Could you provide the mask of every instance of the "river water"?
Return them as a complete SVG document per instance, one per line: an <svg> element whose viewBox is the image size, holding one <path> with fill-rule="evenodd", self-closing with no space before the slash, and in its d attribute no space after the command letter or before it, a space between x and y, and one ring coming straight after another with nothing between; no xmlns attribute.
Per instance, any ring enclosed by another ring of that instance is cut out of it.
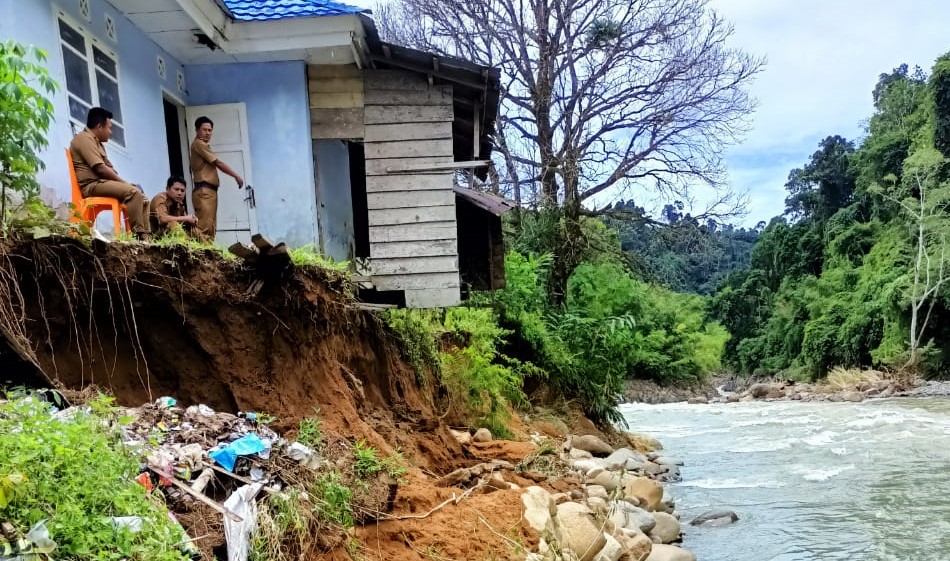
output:
<svg viewBox="0 0 950 561"><path fill-rule="evenodd" d="M664 443L664 454L683 461L683 482L666 486L683 518L684 546L694 551L700 561L760 561L865 560L950 561L950 398L915 398L846 403L756 402L708 405L667 404L663 405L629 404L621 408L631 431L650 434ZM719 528L689 527L687 521L709 509L733 509L741 518L735 525Z"/></svg>

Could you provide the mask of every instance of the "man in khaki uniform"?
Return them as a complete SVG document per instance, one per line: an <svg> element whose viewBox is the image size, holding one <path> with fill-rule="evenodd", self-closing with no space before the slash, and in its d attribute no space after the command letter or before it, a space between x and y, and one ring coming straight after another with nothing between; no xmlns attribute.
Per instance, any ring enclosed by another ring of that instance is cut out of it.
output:
<svg viewBox="0 0 950 561"><path fill-rule="evenodd" d="M219 159L211 149L209 144L211 140L214 125L210 118L202 116L195 121L196 137L190 147L190 167L194 181L192 200L197 220L197 234L204 241L213 242L216 234L216 218L218 202L217 190L220 184L218 169L234 178L239 189L244 186L244 180L231 168Z"/></svg>
<svg viewBox="0 0 950 561"><path fill-rule="evenodd" d="M150 215L151 231L154 236L162 236L174 230L180 230L184 228L189 234L193 234L193 227L197 222L195 215L188 215L185 206L186 185L184 178L173 176L166 181L166 190L153 198L150 204Z"/></svg>
<svg viewBox="0 0 950 561"><path fill-rule="evenodd" d="M70 153L76 176L83 198L96 196L114 198L125 205L127 214L133 233L141 240L149 240L148 200L140 188L126 181L119 176L108 157L103 144L110 140L112 132L112 112L100 107L92 107L87 114L86 129L75 136L70 145Z"/></svg>

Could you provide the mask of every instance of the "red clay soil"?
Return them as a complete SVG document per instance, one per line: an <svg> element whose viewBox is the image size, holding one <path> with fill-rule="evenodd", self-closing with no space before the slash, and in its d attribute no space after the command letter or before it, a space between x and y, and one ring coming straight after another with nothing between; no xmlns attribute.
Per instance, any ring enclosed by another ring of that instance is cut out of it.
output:
<svg viewBox="0 0 950 561"><path fill-rule="evenodd" d="M378 523L352 529L361 556L371 560L449 560L520 559L537 546L537 536L524 524L520 491L474 492L461 501L438 506L465 490L435 487L438 476L485 460L502 459L516 464L537 450L533 443L497 441L463 448L443 424L429 391L436 386L434 379L421 387L378 317L355 307L344 279L316 269L292 269L282 274L264 275L265 287L253 297L247 290L262 275L212 253L196 254L182 248L98 243L89 248L73 240L46 240L0 243L0 374L15 383L47 384L79 391L94 384L114 394L120 403L134 407L163 395L175 396L182 406L204 403L219 411L264 411L278 418L276 430L292 434L299 419L319 413L323 431L331 438L363 439L386 455L398 448L414 466L398 489L393 510ZM310 555L307 559L351 559L346 544L328 553ZM534 483L510 471L505 478L522 486Z"/></svg>
<svg viewBox="0 0 950 561"><path fill-rule="evenodd" d="M261 274L211 252L193 253L180 246L164 247L117 243L86 246L74 240L4 241L0 255L0 376L14 383L55 384L75 390L95 384L116 396L120 404L135 406L165 395L176 397L183 406L202 403L222 412L263 411L279 419L276 430L287 430L318 409L324 432L350 438L361 438L387 455L398 447L413 463L440 474L472 462L438 418L430 398L420 388L415 373L405 364L380 319L355 307L343 277L322 270L293 268L282 276L267 274L263 290L251 297L247 289ZM47 381L35 374L24 357L23 344L28 344Z"/></svg>
<svg viewBox="0 0 950 561"><path fill-rule="evenodd" d="M359 553L366 559L382 561L395 559L414 561L449 560L522 560L527 552L537 548L538 536L523 522L523 505L520 491L500 490L485 494L477 491L456 502L464 493L463 489L434 487L431 480L416 470L400 485L393 512L377 524L356 528L354 535L360 543Z"/></svg>

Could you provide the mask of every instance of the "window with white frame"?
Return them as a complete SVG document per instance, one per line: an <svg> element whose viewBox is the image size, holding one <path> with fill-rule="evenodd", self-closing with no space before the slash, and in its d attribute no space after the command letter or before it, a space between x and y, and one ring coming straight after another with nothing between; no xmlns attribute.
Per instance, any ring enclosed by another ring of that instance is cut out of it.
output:
<svg viewBox="0 0 950 561"><path fill-rule="evenodd" d="M111 142L122 147L126 145L125 130L119 88L118 60L114 52L106 48L104 44L81 27L73 23L60 14L57 20L64 64L70 118L80 129L84 127L87 114L91 107L99 106L113 112L113 121Z"/></svg>

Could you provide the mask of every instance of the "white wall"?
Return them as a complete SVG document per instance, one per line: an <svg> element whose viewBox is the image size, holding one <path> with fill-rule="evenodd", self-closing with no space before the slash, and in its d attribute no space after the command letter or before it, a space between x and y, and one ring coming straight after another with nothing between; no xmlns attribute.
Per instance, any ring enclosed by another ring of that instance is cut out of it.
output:
<svg viewBox="0 0 950 561"><path fill-rule="evenodd" d="M44 198L53 204L71 201L71 195L64 151L73 136L68 116L63 64L54 9L59 8L102 41L118 54L120 99L124 116L127 146L123 149L113 146L107 146L111 160L124 178L142 185L149 196L153 196L162 190L169 174L162 100L162 87L187 103L187 96L177 90L177 72L184 69L175 58L160 48L104 0L91 0L91 23L80 16L78 0L60 0L54 4L46 0L0 0L0 38L38 46L48 52L47 68L60 85L60 91L54 96L55 118L48 135L49 147L43 158L48 168L38 176ZM108 13L117 24L117 42L110 42L105 31L105 18ZM158 74L157 59L160 54L166 62L166 77L163 81Z"/></svg>

